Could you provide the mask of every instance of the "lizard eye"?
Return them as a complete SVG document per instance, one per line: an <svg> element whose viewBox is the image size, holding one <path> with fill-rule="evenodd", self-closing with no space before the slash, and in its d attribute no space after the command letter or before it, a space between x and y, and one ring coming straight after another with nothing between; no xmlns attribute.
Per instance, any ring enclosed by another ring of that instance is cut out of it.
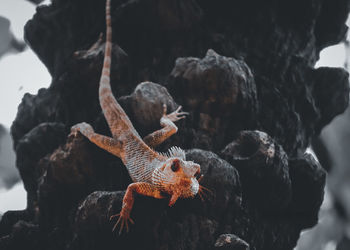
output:
<svg viewBox="0 0 350 250"><path fill-rule="evenodd" d="M174 173L175 172L179 169L179 162L175 160L172 162L171 169Z"/></svg>

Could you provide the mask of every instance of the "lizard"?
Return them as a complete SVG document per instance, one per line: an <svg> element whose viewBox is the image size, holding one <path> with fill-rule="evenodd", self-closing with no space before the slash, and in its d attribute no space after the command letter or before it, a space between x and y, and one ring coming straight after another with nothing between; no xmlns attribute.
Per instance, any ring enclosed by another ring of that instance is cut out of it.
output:
<svg viewBox="0 0 350 250"><path fill-rule="evenodd" d="M105 118L110 129L112 137L107 136L95 133L91 125L85 122L74 125L71 129L71 133L75 136L80 133L93 143L112 154L120 158L126 167L133 182L127 188L122 203L122 207L120 213L111 216L110 218L119 217L112 230L113 231L120 225L119 235L125 226L127 231L129 231L129 223L135 224L133 220L130 216L136 194L153 197L159 199L169 198L168 206L173 206L179 198L193 198L198 194L201 200L206 189L199 183L203 176L201 174L200 165L191 161L187 161L184 150L178 147L171 147L167 153L160 153L154 150L155 147L177 132L177 127L174 122L184 118L189 113L181 111L181 105L173 112L167 115L167 106L163 104L163 114L160 120L160 124L162 128L150 134L142 139L132 124L129 118L114 96L111 89L110 78L112 43L112 28L110 10L110 0L106 0L106 36L104 57L102 71L99 84L99 102Z"/></svg>

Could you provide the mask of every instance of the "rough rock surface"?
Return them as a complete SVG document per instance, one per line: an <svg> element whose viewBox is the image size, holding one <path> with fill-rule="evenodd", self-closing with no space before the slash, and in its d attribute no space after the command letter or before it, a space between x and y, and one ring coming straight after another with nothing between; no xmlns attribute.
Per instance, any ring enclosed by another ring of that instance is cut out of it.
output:
<svg viewBox="0 0 350 250"><path fill-rule="evenodd" d="M252 128L257 127L257 109L258 111L256 85L251 71L244 61L234 59L218 55L216 52L210 49L203 59L188 57L190 58L178 58L172 71L170 81L167 86L177 101L193 112L190 118L190 124L184 128L184 133L195 139L186 147L197 147L215 150L219 150L224 145L232 140L234 134L243 129Z"/></svg>
<svg viewBox="0 0 350 250"><path fill-rule="evenodd" d="M294 249L301 230L315 224L319 207L322 201L325 173L312 157L303 155L312 138L338 114L344 111L348 103L348 74L344 69L314 68L320 50L342 40L347 29L344 24L350 7L347 0L305 0L276 2L255 0L249 2L197 0L135 0L112 1L113 43L112 84L113 92L142 136L158 128L162 104L166 102L170 111L181 104L191 115L177 123L180 131L157 149L163 151L173 144L187 149L187 157L201 164L204 175L203 184L212 191L203 203L199 198L178 201L173 208L167 207L167 201L138 196L132 214L136 223L128 234L117 235L112 233L113 222L109 222L109 215L119 212L124 191L131 180L121 161L82 138L68 138L69 127L83 121L90 123L98 133L110 135L98 102L98 81L102 63L103 43L91 53L85 52L97 39L100 32L104 30L104 1L80 0L54 0L52 5L39 7L36 15L25 26L26 40L51 73L52 81L50 88L40 90L37 95L25 95L11 129L17 156L17 165L28 193L28 208L22 213L4 214L0 227L0 247L11 249L29 247L43 249L213 249L222 235L234 235L249 245L250 249L283 250ZM229 249L241 249L238 244Z"/></svg>
<svg viewBox="0 0 350 250"><path fill-rule="evenodd" d="M238 138L226 146L222 153L223 158L227 160L239 170L245 195L251 197L246 200L254 202L254 206L260 207L263 210L270 211L277 211L285 208L290 201L292 195L291 180L289 174L288 159L286 154L280 145L276 144L266 133L258 131L242 131L238 136Z"/></svg>

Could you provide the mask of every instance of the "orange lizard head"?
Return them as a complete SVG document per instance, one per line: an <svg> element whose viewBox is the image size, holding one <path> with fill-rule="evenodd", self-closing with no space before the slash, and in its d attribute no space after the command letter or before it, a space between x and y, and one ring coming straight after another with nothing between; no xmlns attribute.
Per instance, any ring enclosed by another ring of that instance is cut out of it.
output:
<svg viewBox="0 0 350 250"><path fill-rule="evenodd" d="M168 205L171 206L175 203L178 198L190 198L194 197L199 192L200 186L198 182L198 178L200 177L200 165L195 163L191 161L186 161L184 155L174 155L174 152L170 152L169 158L155 171L152 178L154 183L161 188L162 191L172 196Z"/></svg>

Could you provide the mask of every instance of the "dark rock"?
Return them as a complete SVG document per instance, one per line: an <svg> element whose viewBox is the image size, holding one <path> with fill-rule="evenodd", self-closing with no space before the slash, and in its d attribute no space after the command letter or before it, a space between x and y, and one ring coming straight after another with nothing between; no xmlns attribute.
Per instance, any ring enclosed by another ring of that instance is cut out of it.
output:
<svg viewBox="0 0 350 250"><path fill-rule="evenodd" d="M12 229L12 227L19 221L17 220L30 221L34 219L34 214L27 210L20 210L18 211L8 211L2 215L2 217L0 223L0 237L5 236L11 233Z"/></svg>
<svg viewBox="0 0 350 250"><path fill-rule="evenodd" d="M11 127L11 133L16 147L19 140L32 129L41 123L48 122L53 122L64 123L69 127L82 121L90 122L94 121L101 111L98 101L98 86L103 59L104 48L102 43L93 54L85 51L79 51L75 55L71 55L70 67L68 71L61 75L54 77L51 86L47 89L40 89L37 95L25 94L18 108L17 117ZM111 69L113 73L111 75L112 82L127 81L128 75L128 57L122 49L117 46L113 46L113 51L112 56L114 63ZM117 94L121 94L131 90L130 85L122 89L119 85Z"/></svg>
<svg viewBox="0 0 350 250"><path fill-rule="evenodd" d="M0 245L1 249L10 249L11 246L10 237L11 236L7 235L5 236L0 238Z"/></svg>
<svg viewBox="0 0 350 250"><path fill-rule="evenodd" d="M47 95L49 91L46 89L40 89L36 96L26 93L22 99L22 101L18 108L17 115L18 118L14 121L11 127L11 134L14 141L14 148L16 148L19 140L27 133L35 127L41 123L45 121L54 121L53 117L57 115L55 111L47 105L47 100L54 104L54 106L57 106L57 96L49 96ZM40 117L40 115L45 114L45 118ZM39 112L36 110L40 110ZM38 113L38 115L35 114Z"/></svg>
<svg viewBox="0 0 350 250"><path fill-rule="evenodd" d="M348 28L344 23L344 20L348 18L346 11L339 11L339 6L344 6L348 10L350 7L350 3L345 0L340 0L334 1L330 0L326 0L321 7L320 11L315 28L316 44L318 51L326 47L337 43L343 39Z"/></svg>
<svg viewBox="0 0 350 250"><path fill-rule="evenodd" d="M337 246L336 250L345 250L349 248L350 244L350 240L348 236L344 235L339 242L339 244Z"/></svg>
<svg viewBox="0 0 350 250"><path fill-rule="evenodd" d="M124 81L125 84L135 83L146 80L157 82L164 82L172 68L176 58L185 56L202 57L210 47L220 54L237 58L243 58L253 73L257 87L260 114L258 119L260 126L256 128L267 132L280 143L288 154L303 154L318 125L321 111L315 104L313 93L313 80L307 77L318 57L319 48L315 44L326 34L333 33L332 38L327 45L338 43L343 35L343 29L333 29L327 28L328 32L320 32L320 27L325 27L329 16L325 11L324 6L328 6L330 2L320 3L296 1L273 5L263 5L256 1L248 4L242 3L238 5L228 1L218 4L205 0L195 1L180 1L176 6L177 12L171 15L163 15L175 6L169 1L160 3L154 0L121 2L113 3L113 18L114 38L130 56L130 63L133 73L130 81ZM103 3L84 2L84 14L69 1L62 0L52 6L39 8L37 15L26 26L26 38L53 75L59 76L70 68L71 54L79 48L86 48L96 40L99 33L104 30ZM332 6L333 13L339 10L339 15L333 19L333 25L344 25L349 5L341 1ZM204 148L213 144L207 134L200 131L193 131L185 135L199 144L195 145ZM215 124L215 120L211 120L207 117L203 119L210 124ZM318 35L313 34L317 23ZM70 27L56 25L70 23ZM298 96L298 100L295 100L289 96ZM244 113L234 119L239 120ZM338 81L331 77L329 81ZM55 34L62 34L59 38ZM299 18L295 19L296 12ZM278 113L275 107L279 107ZM194 117L198 121L200 117ZM177 103L181 102L174 98Z"/></svg>
<svg viewBox="0 0 350 250"><path fill-rule="evenodd" d="M180 103L187 109L192 111L190 122L190 126L208 137L202 140L204 141L209 139L209 144L213 144L214 149L221 148L232 138L234 133L244 128L256 127L256 120L258 109L256 88L253 76L249 68L245 62L219 55L210 48L203 59L188 57L190 58L178 58L174 68L171 73L172 80L167 86L174 97ZM190 147L196 147L201 146L193 143Z"/></svg>
<svg viewBox="0 0 350 250"><path fill-rule="evenodd" d="M249 244L235 235L233 234L223 234L219 236L215 243L215 249L232 250L249 250Z"/></svg>
<svg viewBox="0 0 350 250"><path fill-rule="evenodd" d="M314 95L316 96L315 101L320 110L320 120L316 129L318 135L323 127L331 122L333 118L342 113L343 113L348 106L349 100L349 73L343 69L335 68L321 67L314 71L315 78Z"/></svg>
<svg viewBox="0 0 350 250"><path fill-rule="evenodd" d="M111 190L125 189L130 180L127 172L120 160L117 160L112 156L100 149L96 150L97 146L90 143L87 139L82 136L75 137L71 136L64 145L61 146L51 154L42 159L38 165L42 169L43 173L40 179L38 190L40 215L39 217L41 226L49 228L52 228L58 225L64 225L69 223L69 215L78 202L96 189ZM105 165L101 164L103 161Z"/></svg>
<svg viewBox="0 0 350 250"><path fill-rule="evenodd" d="M163 49L158 47L167 37L157 40L161 33L174 36L174 31L184 31L197 26L201 18L202 14L201 9L194 0L181 1L176 4L172 1L167 0L160 2L155 0L139 1L123 1L114 1L112 4L112 17L114 30L120 30L121 36L114 32L114 39L121 41L122 47L131 52L133 57L138 58L138 54L148 54L144 59L132 62L135 66L139 65L142 67L153 63L155 68L142 70L135 75L137 79L136 83L146 80L158 82L159 80L156 68L163 64L164 59L169 64L173 64L175 57L164 58L160 51ZM96 41L99 34L105 30L105 17L104 19L105 2L83 1L80 3L84 4L84 14L76 4L64 0L59 2L55 2L52 6L40 6L37 10L35 17L28 22L25 27L25 38L36 53L46 66L52 75L60 75L70 67L67 63L71 60L71 56L76 50L89 46ZM164 70L167 67L158 67L164 69L162 74L169 74L168 70ZM71 24L66 27L57 24ZM144 40L141 48L139 41ZM159 52L155 52L154 44L157 48ZM155 55L160 58L151 59ZM57 38L57 34L62 34L58 37ZM132 34L129 30L133 30Z"/></svg>
<svg viewBox="0 0 350 250"><path fill-rule="evenodd" d="M342 112L348 102L347 74L338 69L313 69L321 48L341 41L344 37L346 19L350 6L345 0L251 1L171 0L124 0L112 1L113 44L112 67L112 90L142 136L159 126L160 109L162 102L168 102L169 111L181 104L191 115L177 124L180 131L169 139L159 150L175 145L188 149L187 157L200 163L205 176L202 184L213 192L203 204L199 199L178 201L173 208L167 208L167 201L138 196L132 214L136 222L129 233L118 237L111 233L112 223L107 219L111 214L119 212L123 191L131 181L120 160L80 137L67 139L70 126L83 121L91 124L98 133L111 135L98 102L98 84L102 66L103 42L98 43L94 50L88 50L105 28L104 1L80 0L55 0L50 6L38 6L37 12L25 27L25 39L48 69L53 77L51 87L39 91L37 95L25 95L11 130L17 153L17 164L28 193L28 211L35 212L32 220L20 225L24 233L16 233L8 227L0 241L0 245L10 249L23 243L38 249L95 249L99 248L156 249L212 249L218 236L224 234L234 234L248 243L252 249L281 250L293 249L302 229L315 223L324 184L323 173L310 159L300 160L310 142L333 117ZM260 130L269 135L266 143L259 142L258 132L252 137L257 144L237 140L221 154L232 165L215 155L238 136L241 130ZM142 85L131 95L134 86L143 81L154 82L167 87L171 97L161 86L150 84ZM275 156L269 156L267 150L273 143ZM193 150L194 147L212 151ZM14 218L9 225L16 225Z"/></svg>
<svg viewBox="0 0 350 250"><path fill-rule="evenodd" d="M293 195L291 204L289 209L292 215L298 217L305 217L301 221L305 227L310 227L316 224L318 219L318 212L321 205L323 201L325 181L326 181L326 172L319 164L311 154L306 154L302 157L297 159L289 159L290 177L292 181L292 191Z"/></svg>
<svg viewBox="0 0 350 250"><path fill-rule="evenodd" d="M10 235L0 238L0 245L1 249L11 250L24 249L33 249L44 250L43 246L45 241L42 235L38 226L34 224L20 220L13 226L13 227Z"/></svg>
<svg viewBox="0 0 350 250"><path fill-rule="evenodd" d="M243 189L247 199L255 205L267 211L277 211L283 209L290 202L291 196L291 181L289 176L288 159L282 147L278 144L269 136L265 133L260 131L242 131L236 140L227 145L221 154L224 158L237 168L241 176Z"/></svg>
<svg viewBox="0 0 350 250"><path fill-rule="evenodd" d="M186 159L193 161L201 165L201 172L204 176L203 180L200 184L210 189L213 194L208 194L209 196L211 208L210 214L213 216L218 218L224 215L227 211L227 207L232 206L229 202L234 202L235 208L240 207L242 198L240 178L239 177L238 171L227 162L215 154L211 152L198 149L191 149L186 152ZM230 216L228 213L226 216ZM233 212L232 210L229 212Z"/></svg>
<svg viewBox="0 0 350 250"><path fill-rule="evenodd" d="M232 218L232 213L237 213L240 209L241 195L239 177L237 171L229 164L213 153L197 149L193 149L186 153L187 158L201 164L204 177L202 184L213 192L204 203L198 197L193 200L180 200L171 208L167 207L167 201L144 197L137 197L131 215L135 222L129 233L118 236L117 232L111 235L110 231L113 227L113 222L108 221L110 216L120 211L124 192L102 192L98 191L91 194L81 203L77 210L74 223L74 230L73 249L97 249L95 244L104 249L113 249L116 245L132 249L157 249L161 248L172 249L192 249L196 248L203 249L210 249L215 240L215 234L219 228L230 226ZM139 236L137 241L130 240Z"/></svg>
<svg viewBox="0 0 350 250"><path fill-rule="evenodd" d="M29 209L34 209L37 205L37 199L38 181L43 173L39 166L38 167L39 160L47 154L53 151L66 140L67 130L63 123L42 123L33 129L22 138L18 143L16 147L16 156L17 154L16 164L24 183L24 186L27 192L27 204Z"/></svg>
<svg viewBox="0 0 350 250"><path fill-rule="evenodd" d="M178 106L168 92L166 88L158 84L150 82L144 82L137 85L135 89L131 95L122 97L118 100L126 111L129 117L133 118L133 123L136 128L141 128L137 131L141 132L144 131L152 132L160 127L160 119L163 113L163 104L167 105L167 112L169 113L176 109Z"/></svg>
<svg viewBox="0 0 350 250"><path fill-rule="evenodd" d="M324 201L325 206L323 208L326 212L320 214L319 220L324 221L324 223L317 225L314 233L306 235L301 241L306 243L313 242L321 236L327 239L333 240L339 249L345 249L350 247L346 237L341 240L340 235L346 235L346 229L343 225L349 223L350 213L350 202L348 198L349 190L349 180L350 172L348 164L350 160L350 156L348 152L350 137L349 129L350 123L350 107L341 115L335 118L327 127L323 129L321 135L313 140L312 148L321 164L327 171L327 181L328 199ZM305 244L304 249L309 249L311 245Z"/></svg>
<svg viewBox="0 0 350 250"><path fill-rule="evenodd" d="M79 205L74 220L74 233L73 242L71 245L71 249L96 249L95 244L97 242L99 248L108 249L115 245L117 238L115 235L118 232L111 233L113 226L113 221L108 220L110 216L118 213L122 203L124 192L105 192L97 191L86 197L86 199ZM123 247L128 245L125 241ZM113 207L118 207L118 209L113 209ZM135 205L136 206L138 202L136 200Z"/></svg>

